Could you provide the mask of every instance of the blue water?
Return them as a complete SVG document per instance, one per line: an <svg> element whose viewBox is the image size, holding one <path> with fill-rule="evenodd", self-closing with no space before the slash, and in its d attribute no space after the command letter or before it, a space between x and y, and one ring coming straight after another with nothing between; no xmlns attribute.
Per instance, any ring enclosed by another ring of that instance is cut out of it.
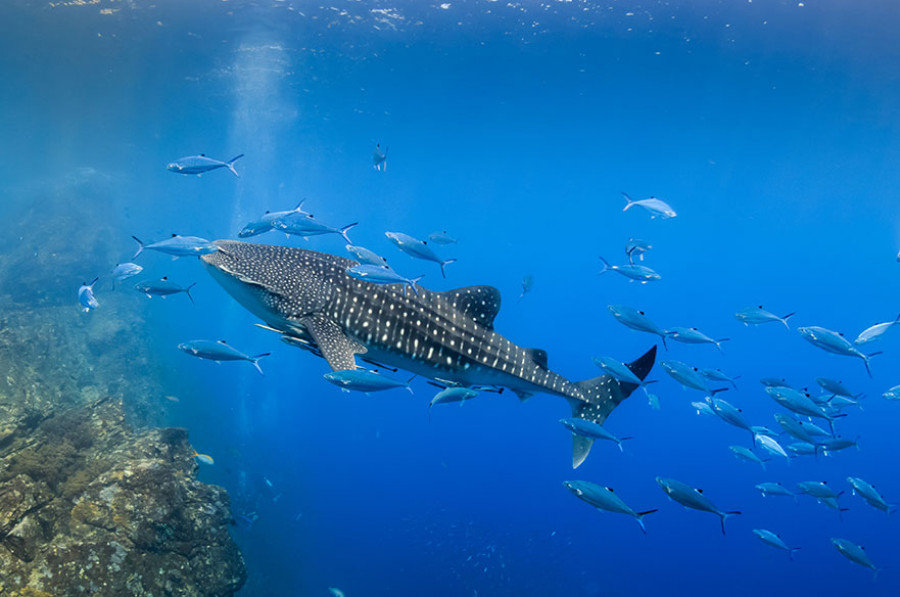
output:
<svg viewBox="0 0 900 597"><path fill-rule="evenodd" d="M796 326L817 324L853 337L866 326L897 317L900 161L900 49L895 40L900 11L893 2L578 2L335 2L333 8L302 2L102 1L90 4L13 1L0 7L0 160L6 197L37 181L62 183L75 173L102 178L115 188L115 201L102 207L116 224L123 262L136 249L130 235L153 241L174 233L233 239L244 224L269 209L289 209L302 197L315 217L337 226L358 222L351 239L386 255L394 267L436 291L474 284L494 284L505 298L495 328L516 343L548 350L550 367L573 381L599 375L590 356L638 357L658 339L624 328L607 313L609 303L639 307L661 326L695 326L725 341L723 351L673 342L659 356L740 375L737 389L721 394L755 424L776 427L772 414L784 411L764 394L759 377L779 377L812 390L817 376L835 377L868 397L836 424L840 436L860 439L860 449L760 466L735 460L728 445L750 446L749 434L691 409L702 393L682 390L658 365L651 374L662 408L653 410L640 390L610 415L607 428L630 439L623 455L612 445L597 445L580 469L571 470L571 435L556 422L569 413L564 400L541 394L522 404L509 392L425 412L435 389L417 378L413 396L401 390L370 396L343 393L322 379L326 362L281 343L217 285L194 260L147 253L138 258L147 275L197 283L194 307L182 296L150 301L132 292L127 299L145 310L166 393L167 424L189 427L193 445L216 460L199 478L228 488L235 513L258 518L233 528L250 573L241 595L324 595L337 586L349 597L413 595L896 595L900 589L898 520L875 510L848 491L847 475L868 479L890 502L900 502L894 440L900 409L880 394L900 381L895 365L900 343L895 330L873 344L872 379L860 360L827 354L800 338ZM419 236L445 229L460 241L439 251L456 259L443 280L435 264L414 261L388 244L386 229ZM646 536L630 518L594 510L561 486L568 478L608 485L637 510L660 508L646 519ZM653 479L661 474L698 487L722 509L743 511L722 536L717 518L670 503ZM174 347L192 338L224 339L251 354L269 351L260 377L248 364L192 360ZM843 517L808 498L761 498L755 483L826 480L843 494ZM645 260L663 279L644 286L600 270L599 254L621 265L624 243L633 235L653 243ZM239 180L223 169L195 179L165 171L172 158L199 153L225 159L242 152ZM741 308L760 304L780 315L796 311L788 332L778 323L747 329L732 317ZM654 220L636 209L623 213L622 190L637 198L662 197L679 212L675 220ZM830 536L861 543L882 572L877 578L837 554ZM271 233L252 239L342 254L343 242L336 236L298 240ZM772 529L799 551L793 561L754 538L752 528ZM389 149L386 172L371 168L375 143ZM522 276L534 275L534 289L517 303ZM72 271L72 297L80 282L103 272ZM71 237L74 251L86 230L47 230Z"/></svg>

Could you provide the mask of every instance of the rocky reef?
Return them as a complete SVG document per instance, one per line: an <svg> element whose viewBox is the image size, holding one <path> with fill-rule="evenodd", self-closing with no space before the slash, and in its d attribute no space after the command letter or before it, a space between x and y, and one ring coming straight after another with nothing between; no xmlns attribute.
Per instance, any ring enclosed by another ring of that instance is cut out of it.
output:
<svg viewBox="0 0 900 597"><path fill-rule="evenodd" d="M41 196L21 203L26 208L8 215L22 233L18 239L0 241L0 553L0 596L229 596L241 588L247 576L242 556L228 533L232 522L226 490L196 481L197 463L184 428L151 428L162 419L155 361L143 338L148 337L139 302L112 293L104 303L104 317L82 317L74 300L73 272L103 270L116 252L110 245L112 218L81 209L77 216L88 231L90 222L104 222L90 238L81 238L83 251L72 251L59 237L36 238L40 230L71 229L72 210L54 209L57 204L86 205L82 192L94 197L103 192L103 185L79 183L29 191Z"/></svg>

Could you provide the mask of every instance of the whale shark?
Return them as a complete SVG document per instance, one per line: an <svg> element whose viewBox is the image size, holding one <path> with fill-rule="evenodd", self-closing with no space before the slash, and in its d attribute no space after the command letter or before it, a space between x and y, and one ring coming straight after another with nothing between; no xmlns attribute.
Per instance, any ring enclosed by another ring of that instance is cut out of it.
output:
<svg viewBox="0 0 900 597"><path fill-rule="evenodd" d="M493 329L494 320L500 308L500 291L488 285L472 286L437 293L416 285L417 293L404 292L404 284L377 284L349 276L346 269L359 265L357 261L335 255L303 249L219 239L213 243L217 250L200 257L210 273L235 300L282 336L283 341L323 357L334 372L357 369L356 358L406 370L448 386L508 388L523 400L539 392L563 397L571 404L572 416L601 424L639 385L618 381L608 374L574 383L549 368L545 350L520 347ZM645 379L655 362L656 346L627 365L640 380ZM594 439L577 435L573 437L573 468L577 468L589 454Z"/></svg>

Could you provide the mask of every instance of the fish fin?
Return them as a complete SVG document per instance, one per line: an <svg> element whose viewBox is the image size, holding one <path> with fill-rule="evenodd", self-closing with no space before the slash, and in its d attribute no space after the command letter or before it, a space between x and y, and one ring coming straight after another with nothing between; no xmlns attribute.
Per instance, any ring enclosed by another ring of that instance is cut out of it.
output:
<svg viewBox="0 0 900 597"><path fill-rule="evenodd" d="M731 516L740 515L742 511L731 511L725 512L720 513L720 519L722 534L724 535L726 534L725 529L725 520Z"/></svg>
<svg viewBox="0 0 900 597"><path fill-rule="evenodd" d="M416 277L409 280L409 286L412 290L415 296L419 296L417 291L416 286L420 281L421 279L425 277L425 274Z"/></svg>
<svg viewBox="0 0 900 597"><path fill-rule="evenodd" d="M793 560L793 556L794 552L798 551L803 548L798 547L796 548L790 548L789 551L789 559L792 560Z"/></svg>
<svg viewBox="0 0 900 597"><path fill-rule="evenodd" d="M600 256L598 256L601 261L603 265L602 269L598 272L598 275L601 275L607 272L610 268L610 264L606 261L604 257Z"/></svg>
<svg viewBox="0 0 900 597"><path fill-rule="evenodd" d="M725 391L728 391L729 389L728 387L725 387L721 388L712 389L709 393L713 396L718 393Z"/></svg>
<svg viewBox="0 0 900 597"><path fill-rule="evenodd" d="M332 320L319 315L312 315L298 320L302 325L306 327L319 349L333 371L351 370L356 368L355 354L365 354L366 348L360 345L346 336L338 324Z"/></svg>
<svg viewBox="0 0 900 597"><path fill-rule="evenodd" d="M445 260L440 262L441 271L444 278L446 278L445 267L448 264L450 264L457 261L458 260L454 258L454 259Z"/></svg>
<svg viewBox="0 0 900 597"><path fill-rule="evenodd" d="M535 394L532 392L522 391L513 389L513 391L519 399L522 403L530 398Z"/></svg>
<svg viewBox="0 0 900 597"><path fill-rule="evenodd" d="M569 398L572 409L572 416L597 423L602 425L611 412L638 387L635 383L617 382L610 375L606 374L597 377L575 383L585 398ZM653 347L640 357L627 365L632 372L642 380L648 375L655 361L656 351L656 346ZM586 459L594 440L576 435L573 438L573 468L576 468Z"/></svg>
<svg viewBox="0 0 900 597"><path fill-rule="evenodd" d="M789 325L787 320L796 314L796 312L793 312L786 315L784 315L781 319L781 321L788 330L790 329Z"/></svg>
<svg viewBox="0 0 900 597"><path fill-rule="evenodd" d="M243 157L246 154L241 154L226 162L226 165L231 172L237 177L241 177L239 174L234 167L234 162Z"/></svg>
<svg viewBox="0 0 900 597"><path fill-rule="evenodd" d="M339 229L339 232L348 244L352 244L352 243L347 235L347 231L352 228L358 225L358 222L354 223L351 223Z"/></svg>
<svg viewBox="0 0 900 597"><path fill-rule="evenodd" d="M196 281L185 288L184 291L190 300L192 304L195 304L192 296L190 292L190 290L196 285Z"/></svg>
<svg viewBox="0 0 900 597"><path fill-rule="evenodd" d="M647 532L643 521L643 517L647 515L658 511L658 509L653 509L641 512L637 512L635 518L640 526L644 534Z"/></svg>
<svg viewBox="0 0 900 597"><path fill-rule="evenodd" d="M132 260L136 258L141 254L145 247L145 244L139 239L136 236L132 235L132 237L139 245L137 252L133 255Z"/></svg>
<svg viewBox="0 0 900 597"><path fill-rule="evenodd" d="M493 330L493 322L500 309L501 301L500 291L496 287L485 285L479 285L459 288L439 293L439 296L448 301L458 309L470 317L476 322L488 328Z"/></svg>
<svg viewBox="0 0 900 597"><path fill-rule="evenodd" d="M263 371L258 363L259 359L269 356L272 353L262 353L251 357L250 361L258 371L262 375L264 375Z"/></svg>
<svg viewBox="0 0 900 597"><path fill-rule="evenodd" d="M530 349L525 349L529 357L533 361L541 368L548 369L548 356L546 351L542 349L532 348Z"/></svg>

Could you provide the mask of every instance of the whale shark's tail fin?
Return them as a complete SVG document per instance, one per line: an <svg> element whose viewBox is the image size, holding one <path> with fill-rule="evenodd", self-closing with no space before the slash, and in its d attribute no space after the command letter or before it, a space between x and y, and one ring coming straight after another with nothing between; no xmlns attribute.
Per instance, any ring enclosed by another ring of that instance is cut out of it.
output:
<svg viewBox="0 0 900 597"><path fill-rule="evenodd" d="M633 383L619 382L609 375L605 374L598 377L575 383L582 392L585 399L571 399L572 417L581 418L602 425L610 413L639 386ZM656 352L656 346L653 347L640 357L627 365L632 372L642 380L646 378L655 362ZM577 468L586 458L589 453L594 439L577 435L573 435L573 468Z"/></svg>

